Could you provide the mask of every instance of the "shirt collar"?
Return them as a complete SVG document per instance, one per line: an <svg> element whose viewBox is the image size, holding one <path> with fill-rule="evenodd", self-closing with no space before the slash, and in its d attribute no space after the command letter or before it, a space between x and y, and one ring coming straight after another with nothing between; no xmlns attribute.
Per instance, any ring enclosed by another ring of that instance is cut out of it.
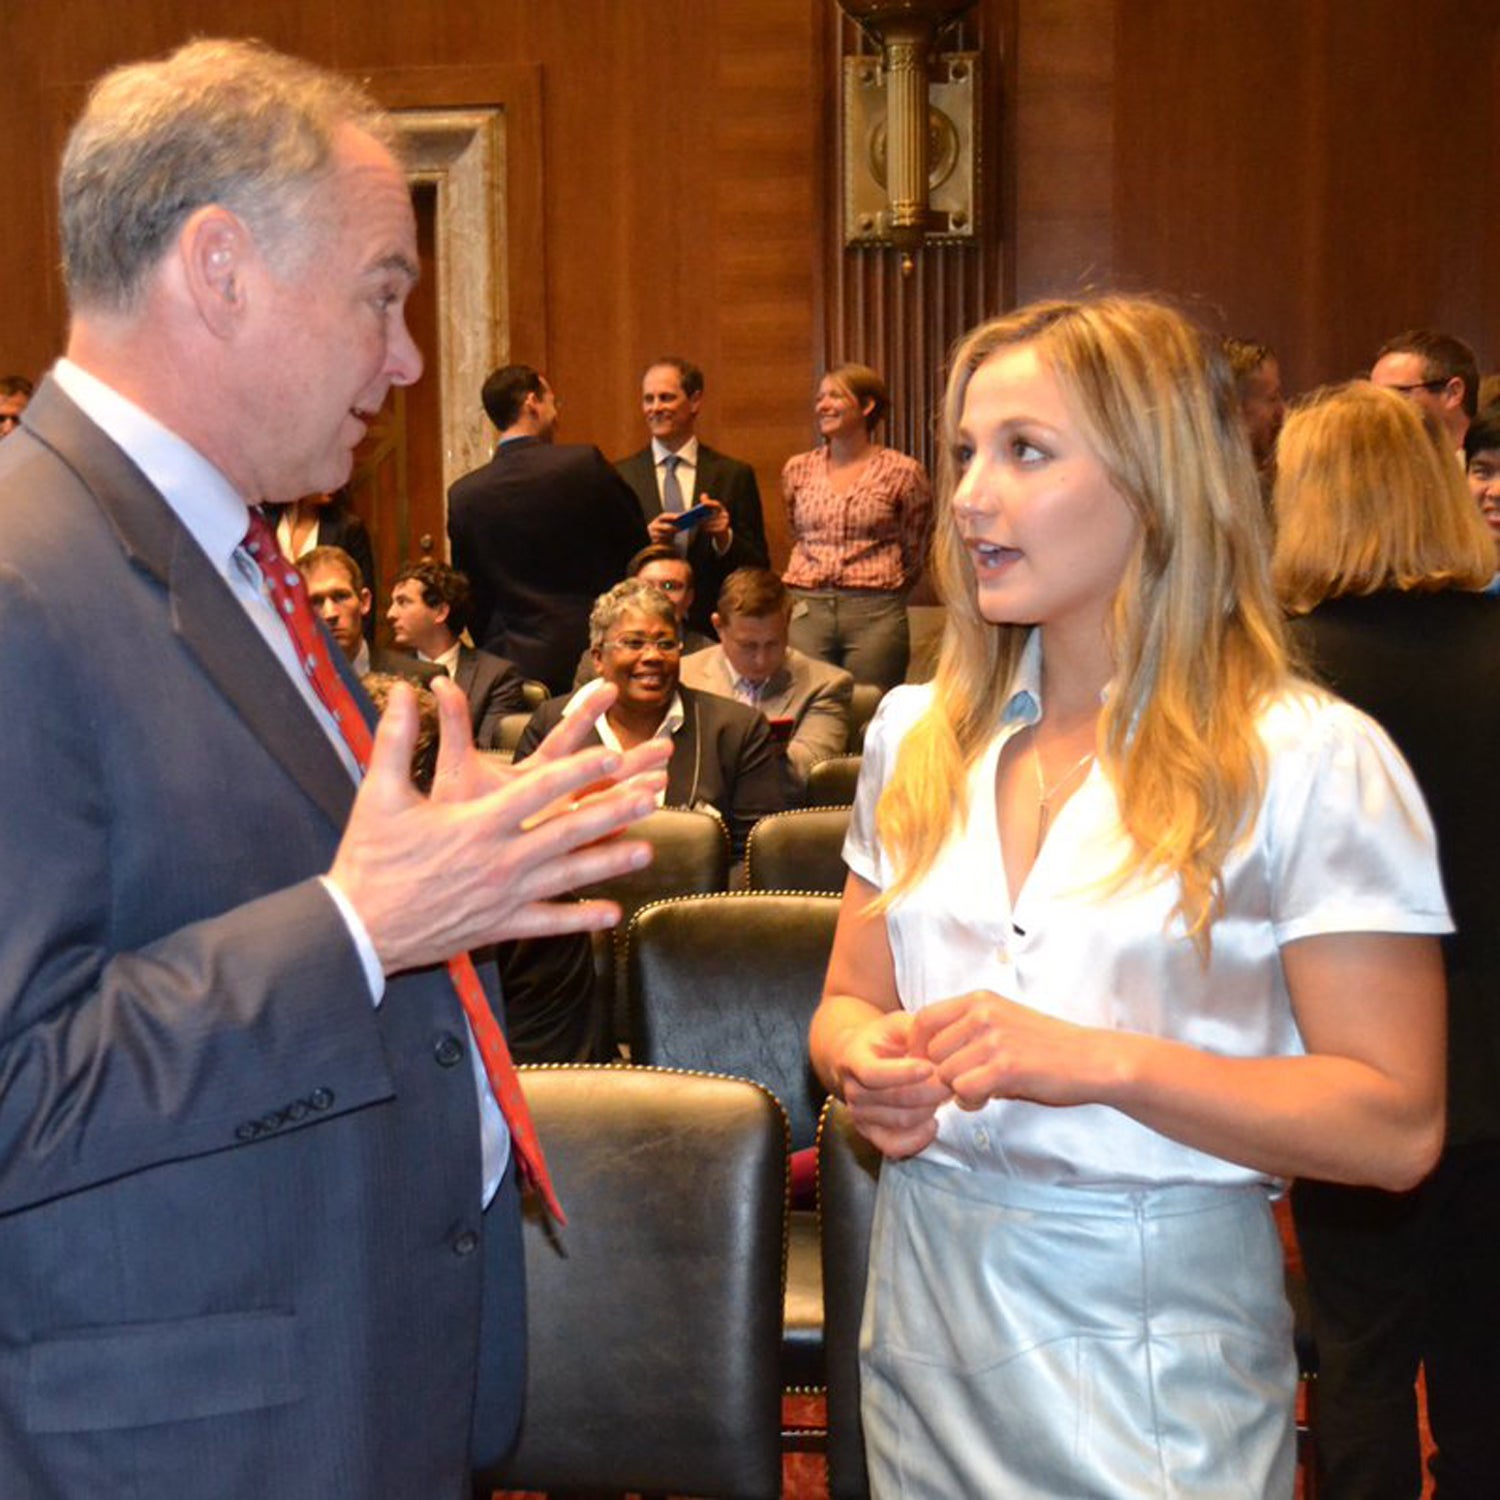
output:
<svg viewBox="0 0 1500 1500"><path fill-rule="evenodd" d="M1033 627L1024 647L1013 677L1011 691L1002 710L1001 723L1033 724L1042 717L1043 707L1040 684L1042 657L1041 631ZM1099 700L1102 707L1108 703L1113 687L1112 680L1100 691Z"/></svg>
<svg viewBox="0 0 1500 1500"><path fill-rule="evenodd" d="M1033 628L1024 646L1013 677L1011 691L1002 710L1002 723L1034 724L1041 716L1040 674L1041 670L1041 638L1039 630Z"/></svg>
<svg viewBox="0 0 1500 1500"><path fill-rule="evenodd" d="M54 367L53 376L60 388L102 431L124 451L167 502L221 575L228 576L233 554L243 541L248 523L247 503L222 473L187 442L134 403L66 357Z"/></svg>
<svg viewBox="0 0 1500 1500"><path fill-rule="evenodd" d="M680 692L674 692L673 698L662 720L652 735L654 739L673 739L685 722L685 710ZM617 753L623 753L623 748L606 714L600 717L596 724L596 731L604 745ZM596 690L597 679L576 690L562 710L562 717L567 718L578 709L590 694Z"/></svg>
<svg viewBox="0 0 1500 1500"><path fill-rule="evenodd" d="M690 436L675 453L683 466L696 469L699 444L696 436ZM659 439L653 438L651 445L654 465L659 468L673 451L661 443Z"/></svg>
<svg viewBox="0 0 1500 1500"><path fill-rule="evenodd" d="M462 646L462 641L455 641L449 649L433 657L428 657L419 651L417 655L420 660L429 661L443 668L450 678L456 679L459 656Z"/></svg>

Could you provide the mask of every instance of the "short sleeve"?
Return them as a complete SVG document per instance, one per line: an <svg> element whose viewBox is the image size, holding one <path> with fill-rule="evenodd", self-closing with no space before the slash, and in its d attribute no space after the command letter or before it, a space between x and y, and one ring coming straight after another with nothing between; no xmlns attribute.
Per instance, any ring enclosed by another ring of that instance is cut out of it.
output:
<svg viewBox="0 0 1500 1500"><path fill-rule="evenodd" d="M889 871L876 833L876 810L905 734L929 706L931 686L901 686L884 695L867 729L863 747L861 769L843 851L844 861L852 872L879 890L889 883Z"/></svg>
<svg viewBox="0 0 1500 1500"><path fill-rule="evenodd" d="M1433 825L1413 773L1377 722L1340 700L1309 694L1274 709L1275 729L1267 738L1270 761L1262 827L1272 892L1272 915L1278 943L1334 932L1448 933L1453 930L1441 882Z"/></svg>

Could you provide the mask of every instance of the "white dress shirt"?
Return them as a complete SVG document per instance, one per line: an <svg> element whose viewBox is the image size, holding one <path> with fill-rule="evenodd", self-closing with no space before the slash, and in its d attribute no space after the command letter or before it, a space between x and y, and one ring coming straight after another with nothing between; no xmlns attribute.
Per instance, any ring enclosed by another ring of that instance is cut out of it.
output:
<svg viewBox="0 0 1500 1500"><path fill-rule="evenodd" d="M1173 914L1177 882L1138 874L1119 890L1107 885L1130 848L1111 783L1097 763L1060 811L1014 905L1009 896L996 813L996 766L1006 740L1041 717L1039 641L1033 634L997 731L968 774L966 812L926 878L890 906L886 918L900 1000L908 1011L981 988L1081 1025L1164 1037L1228 1057L1292 1056L1304 1053L1280 959L1280 946L1309 935L1348 932L1435 934L1451 932L1427 810L1408 767L1378 724L1340 700L1300 683L1281 693L1259 717L1268 785L1252 830L1223 866L1226 913L1214 925L1208 966ZM923 1154L937 1163L1049 1184L1120 1189L1177 1184L1236 1185L1271 1179L1171 1139L1104 1104L1057 1108L1019 1100L997 1100L970 1114L949 1103L938 1111L938 1137ZM862 771L844 854L851 871L882 890L895 876L875 831L875 808L904 736L927 710L934 689L929 685L898 687L886 696L867 733Z"/></svg>

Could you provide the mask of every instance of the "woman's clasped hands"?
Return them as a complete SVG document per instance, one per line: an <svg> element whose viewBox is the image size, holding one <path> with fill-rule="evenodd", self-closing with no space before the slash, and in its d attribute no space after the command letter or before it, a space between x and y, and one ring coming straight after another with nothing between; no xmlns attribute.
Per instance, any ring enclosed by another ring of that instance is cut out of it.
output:
<svg viewBox="0 0 1500 1500"><path fill-rule="evenodd" d="M977 990L927 1006L915 1013L897 1010L878 1015L849 1036L839 1072L843 1095L859 1130L889 1158L916 1155L936 1138L936 1110L950 1100L965 1110L977 1110L996 1098L1019 1098L1056 1106L1101 1101L1100 1080L1114 1067L1118 1036L1056 1019L988 990Z"/></svg>

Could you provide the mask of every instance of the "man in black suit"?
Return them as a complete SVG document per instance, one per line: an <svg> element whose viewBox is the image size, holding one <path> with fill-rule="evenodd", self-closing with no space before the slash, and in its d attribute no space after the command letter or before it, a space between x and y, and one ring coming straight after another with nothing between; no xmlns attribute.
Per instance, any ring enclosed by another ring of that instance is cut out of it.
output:
<svg viewBox="0 0 1500 1500"><path fill-rule="evenodd" d="M372 611L372 594L354 557L337 546L319 546L298 559L296 565L306 584L310 604L344 654L356 676L363 678L371 672L403 677L425 687L444 669L405 653L392 651L368 642L365 627Z"/></svg>
<svg viewBox="0 0 1500 1500"><path fill-rule="evenodd" d="M453 565L469 577L474 599L473 635L480 648L515 662L525 677L543 681L553 693L567 690L588 636L588 615L595 597L623 577L630 557L647 543L646 527L630 491L595 446L554 444L558 403L548 382L530 365L509 365L490 374L482 393L484 408L500 434L492 461L458 480L450 490L448 523Z"/></svg>
<svg viewBox="0 0 1500 1500"><path fill-rule="evenodd" d="M591 723L555 741L536 771L496 766L472 748L462 694L440 679L441 765L431 800L409 784L416 695L399 684L362 773L370 708L252 508L343 484L368 417L423 368L403 315L419 267L416 228L391 124L355 84L251 43L195 41L169 57L116 70L94 88L62 161L60 226L71 316L67 350L0 451L0 1141L0 1489L6 1500L55 1500L110 1486L141 1496L313 1500L344 1494L399 1500L467 1500L473 1453L493 1457L516 1427L525 1313L514 1144L476 1059L468 1014L483 1018L483 992L461 1003L444 961L502 938L601 926L610 913L546 898L637 865L607 834L653 805L658 778L619 787L532 828L536 815L608 776L634 776L642 757L573 750Z"/></svg>
<svg viewBox="0 0 1500 1500"><path fill-rule="evenodd" d="M758 484L752 467L699 443L695 427L703 399L704 381L701 369L679 356L664 356L647 368L642 380L642 408L651 437L650 446L619 462L618 469L636 496L654 543L670 543L691 562L696 580L696 600L687 620L698 633L715 640L711 620L714 601L729 573L740 567L766 567L769 563ZM694 526L680 527L674 516L701 504L709 513Z"/></svg>
<svg viewBox="0 0 1500 1500"><path fill-rule="evenodd" d="M418 660L446 671L467 696L476 746L483 749L497 748L503 715L523 711L526 702L522 676L511 662L462 643L461 635L469 623L470 589L465 574L431 559L403 565L395 577L388 614L396 646L416 652Z"/></svg>

